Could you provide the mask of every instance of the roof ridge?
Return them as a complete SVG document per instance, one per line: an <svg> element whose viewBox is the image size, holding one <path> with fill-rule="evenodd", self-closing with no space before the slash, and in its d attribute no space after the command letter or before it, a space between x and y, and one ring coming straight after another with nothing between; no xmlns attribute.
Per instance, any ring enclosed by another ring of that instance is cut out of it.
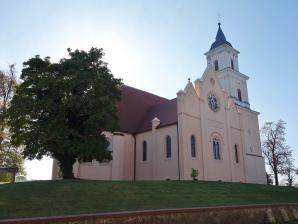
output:
<svg viewBox="0 0 298 224"><path fill-rule="evenodd" d="M158 97L165 100L170 100L166 98L155 94L151 93L147 91L143 90L130 86L124 84L123 86L133 89L134 89L141 92L152 95L153 96Z"/></svg>

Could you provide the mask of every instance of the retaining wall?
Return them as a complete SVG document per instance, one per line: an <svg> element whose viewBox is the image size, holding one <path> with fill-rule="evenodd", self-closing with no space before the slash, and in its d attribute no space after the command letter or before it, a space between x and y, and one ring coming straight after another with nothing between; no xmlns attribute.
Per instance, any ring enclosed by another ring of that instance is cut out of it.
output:
<svg viewBox="0 0 298 224"><path fill-rule="evenodd" d="M48 217L27 218L21 219L0 220L0 223L13 224L28 224L30 223L37 224L114 224L172 224L241 224L286 223L298 223L298 203L296 204L286 204L264 205L253 205L231 206L210 207L196 208L171 209L151 210L142 211L122 212L101 213L91 214L72 215Z"/></svg>

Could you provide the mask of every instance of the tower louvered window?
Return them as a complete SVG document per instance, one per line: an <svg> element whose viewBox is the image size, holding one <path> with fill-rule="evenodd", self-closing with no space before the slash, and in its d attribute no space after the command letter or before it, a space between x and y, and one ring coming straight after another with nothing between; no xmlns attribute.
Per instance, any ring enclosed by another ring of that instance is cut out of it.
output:
<svg viewBox="0 0 298 224"><path fill-rule="evenodd" d="M242 90L238 89L238 99L241 103L242 101L242 96L241 91Z"/></svg>
<svg viewBox="0 0 298 224"><path fill-rule="evenodd" d="M214 65L215 67L215 71L218 71L219 67L218 66L218 60L215 60Z"/></svg>

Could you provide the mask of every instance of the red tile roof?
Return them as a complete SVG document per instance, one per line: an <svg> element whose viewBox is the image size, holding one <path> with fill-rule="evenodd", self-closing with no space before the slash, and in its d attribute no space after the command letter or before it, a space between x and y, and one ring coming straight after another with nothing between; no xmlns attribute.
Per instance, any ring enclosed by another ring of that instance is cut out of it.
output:
<svg viewBox="0 0 298 224"><path fill-rule="evenodd" d="M151 122L156 116L161 122L160 127L166 126L172 124L177 123L178 119L177 114L177 103L176 98L171 100L131 87L123 85L122 90L122 96L121 100L118 105L118 115L119 119L120 131L129 133L134 134L145 131L151 130Z"/></svg>

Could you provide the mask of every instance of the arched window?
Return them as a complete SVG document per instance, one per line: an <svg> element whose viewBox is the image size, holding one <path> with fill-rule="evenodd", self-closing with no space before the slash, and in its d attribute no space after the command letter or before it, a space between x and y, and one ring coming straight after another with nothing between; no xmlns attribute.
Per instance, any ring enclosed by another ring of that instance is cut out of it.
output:
<svg viewBox="0 0 298 224"><path fill-rule="evenodd" d="M171 146L171 138L172 137L168 136L166 138L166 158L171 158L172 157Z"/></svg>
<svg viewBox="0 0 298 224"><path fill-rule="evenodd" d="M232 58L231 60L231 69L235 70L234 69L234 63Z"/></svg>
<svg viewBox="0 0 298 224"><path fill-rule="evenodd" d="M238 99L241 103L242 102L242 98L241 91L242 90L238 89Z"/></svg>
<svg viewBox="0 0 298 224"><path fill-rule="evenodd" d="M196 136L192 135L190 141L191 139L191 157L194 158L196 157L196 148L195 143L196 145L195 141L195 137Z"/></svg>
<svg viewBox="0 0 298 224"><path fill-rule="evenodd" d="M218 60L216 60L214 61L215 71L218 71Z"/></svg>
<svg viewBox="0 0 298 224"><path fill-rule="evenodd" d="M218 138L214 138L213 141L213 151L214 159L216 160L220 160L220 143Z"/></svg>
<svg viewBox="0 0 298 224"><path fill-rule="evenodd" d="M236 143L234 147L235 155L235 159L236 163L239 163L238 151L238 147Z"/></svg>
<svg viewBox="0 0 298 224"><path fill-rule="evenodd" d="M147 161L147 142L145 141L143 141L143 161Z"/></svg>

